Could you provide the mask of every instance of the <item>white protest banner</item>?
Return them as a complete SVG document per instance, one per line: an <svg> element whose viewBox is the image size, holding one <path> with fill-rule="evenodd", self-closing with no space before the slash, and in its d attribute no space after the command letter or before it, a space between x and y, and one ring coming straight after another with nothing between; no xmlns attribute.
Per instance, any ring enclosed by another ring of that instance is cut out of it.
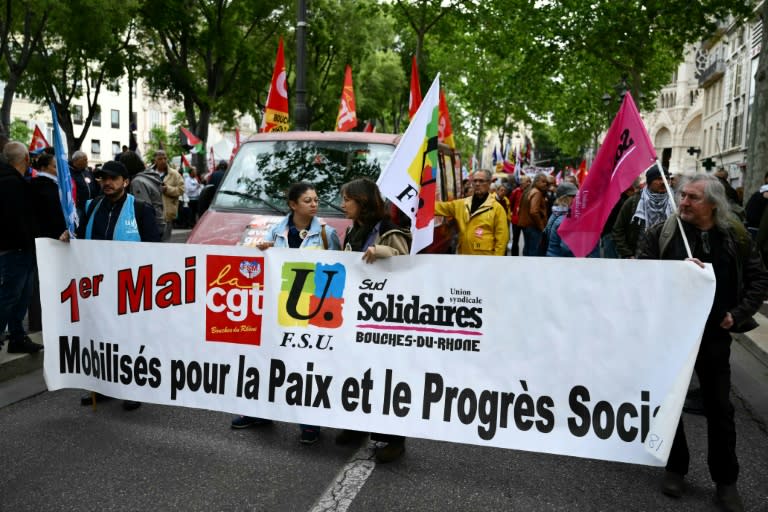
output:
<svg viewBox="0 0 768 512"><path fill-rule="evenodd" d="M665 464L715 287L714 274L689 262L575 259L421 255L396 257L366 265L357 253L271 249L264 252L242 247L131 243L75 240L69 243L37 239L42 298L46 381L50 390L68 387L91 389L118 398L210 409L292 422L652 465Z"/></svg>

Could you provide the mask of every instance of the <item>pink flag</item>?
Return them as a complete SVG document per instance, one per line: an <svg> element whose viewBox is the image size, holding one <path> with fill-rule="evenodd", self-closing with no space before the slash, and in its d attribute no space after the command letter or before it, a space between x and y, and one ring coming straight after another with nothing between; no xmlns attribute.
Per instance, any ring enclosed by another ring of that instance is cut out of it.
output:
<svg viewBox="0 0 768 512"><path fill-rule="evenodd" d="M624 190L630 186L636 177L653 165L658 157L629 91L625 96L620 108L571 207L571 215L564 220L557 231L576 257L583 257L590 253L596 245L608 216Z"/></svg>

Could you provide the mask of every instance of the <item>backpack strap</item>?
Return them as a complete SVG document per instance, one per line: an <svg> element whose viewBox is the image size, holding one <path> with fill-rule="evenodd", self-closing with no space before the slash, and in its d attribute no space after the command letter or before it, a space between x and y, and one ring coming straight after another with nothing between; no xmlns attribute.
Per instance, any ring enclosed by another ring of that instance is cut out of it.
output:
<svg viewBox="0 0 768 512"><path fill-rule="evenodd" d="M321 226L321 236L324 250L327 250L329 246L325 226L327 225L323 224Z"/></svg>

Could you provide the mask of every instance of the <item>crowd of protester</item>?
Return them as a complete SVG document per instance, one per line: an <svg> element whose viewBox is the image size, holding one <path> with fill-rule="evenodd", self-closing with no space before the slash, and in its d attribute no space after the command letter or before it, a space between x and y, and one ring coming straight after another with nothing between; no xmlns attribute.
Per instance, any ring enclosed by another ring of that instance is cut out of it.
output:
<svg viewBox="0 0 768 512"><path fill-rule="evenodd" d="M609 216L599 240L588 257L601 258L691 259L695 264L711 263L717 280L714 303L706 324L695 368L701 385L702 407L708 423L708 461L718 503L726 510L743 509L736 487L739 466L736 458L734 411L729 399L729 362L731 334L755 327L752 317L768 295L768 274L763 261L768 233L768 182L750 198L745 209L723 170L710 175L702 173L679 183L655 165L625 190ZM148 166L134 151L127 150L91 171L86 154L75 151L69 164L75 205L80 219L77 238L149 242L168 241L173 228L191 228L207 207L228 165L223 160L205 181L193 170L181 173L170 165L166 152L157 150ZM495 176L488 170L477 170L463 185L464 198L435 203L435 214L454 220L457 255L519 256L522 233L522 256L573 257L572 252L557 230L569 215L580 185L573 175L559 181L551 174L541 172L532 176ZM69 236L59 200L56 159L50 147L32 159L23 144L11 141L4 147L0 170L0 203L4 220L0 241L0 333L8 327L9 352L39 352L43 347L29 339L22 323L28 307L30 328L40 328L39 284L36 280L35 237L68 240ZM355 251L368 263L409 253L411 232L392 218L376 184L366 178L348 182L341 190L343 212L352 223L342 238L317 216L318 200L313 184L295 183L287 193L288 214L266 236L259 248L280 247ZM681 497L690 459L681 418L661 489L671 497ZM393 462L405 453L405 437L372 433L372 439L384 442L375 455L380 462ZM269 424L270 420L237 415L230 424L234 429ZM320 437L320 426L300 425L300 442L311 445ZM357 442L369 434L344 430L336 438L338 444ZM91 392L80 399L84 405L108 398ZM140 407L138 402L124 401L126 411Z"/></svg>

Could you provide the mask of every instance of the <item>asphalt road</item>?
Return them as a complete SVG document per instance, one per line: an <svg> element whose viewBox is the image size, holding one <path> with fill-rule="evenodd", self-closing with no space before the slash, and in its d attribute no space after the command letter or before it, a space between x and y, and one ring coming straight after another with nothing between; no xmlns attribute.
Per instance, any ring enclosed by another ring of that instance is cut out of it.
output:
<svg viewBox="0 0 768 512"><path fill-rule="evenodd" d="M0 455L4 474L0 481L0 511L230 510L310 511L355 453L357 448L334 445L335 429L324 429L320 442L310 447L299 445L297 426L283 423L237 431L229 429L230 416L219 412L146 404L132 413L123 411L118 400L99 404L97 411L79 405L79 390L66 390L39 394L0 409ZM688 495L679 501L670 499L657 492L660 468L414 439L408 439L406 456L393 464L377 466L351 501L331 506L330 510L381 511L638 510L713 511L712 488L705 461L705 426L703 417L685 415L692 456ZM742 469L739 487L749 510L768 510L768 432L763 421L748 409L739 396L734 396L737 417L738 449ZM3 388L18 385L19 378L0 384Z"/></svg>
<svg viewBox="0 0 768 512"><path fill-rule="evenodd" d="M365 448L335 446L335 429L324 429L317 445L303 446L298 443L298 426L281 423L243 430L229 429L230 416L219 412L146 404L134 412L123 411L118 400L99 404L97 411L79 405L80 390L46 391L39 372L0 383L0 511L118 511L153 510L216 511L220 510L295 511L343 510L362 511L714 511L713 490L706 464L706 431L704 417L684 415L692 457L687 493L680 501L667 498L658 491L660 468L409 438L405 457L389 465L375 465ZM765 398L768 370L737 347L732 358L739 456L741 464L739 487L748 510L768 511L768 405ZM354 490L348 494L328 493L336 478L346 475ZM358 459L355 468L367 467L371 476L357 476L347 464Z"/></svg>

